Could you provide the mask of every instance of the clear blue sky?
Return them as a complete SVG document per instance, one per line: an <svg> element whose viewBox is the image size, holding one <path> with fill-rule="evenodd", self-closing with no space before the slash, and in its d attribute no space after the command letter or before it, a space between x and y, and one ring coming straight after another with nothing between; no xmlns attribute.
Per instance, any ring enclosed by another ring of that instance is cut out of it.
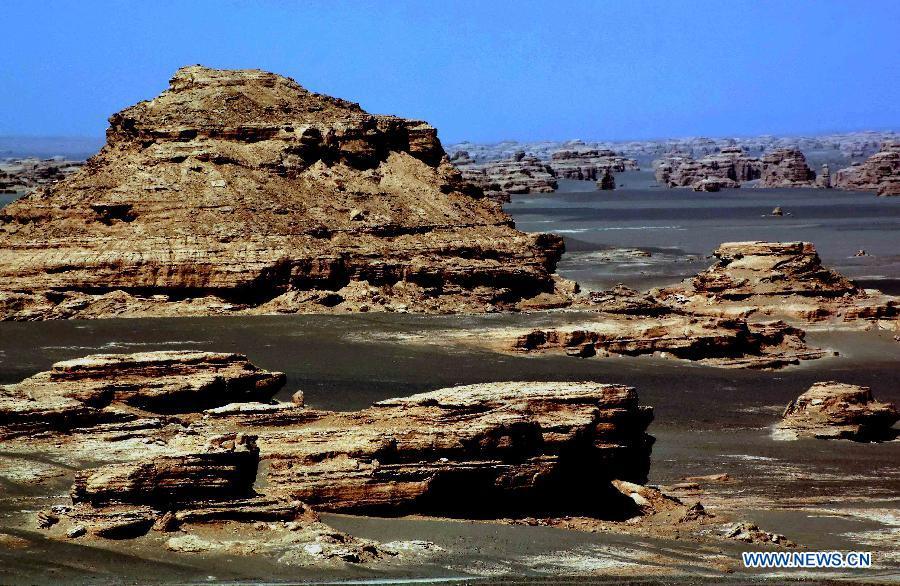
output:
<svg viewBox="0 0 900 586"><path fill-rule="evenodd" d="M0 135L103 135L109 114L161 92L178 66L197 63L221 68L260 68L291 76L307 88L360 102L369 111L421 118L437 126L443 140L623 139L699 135L801 134L844 130L900 128L900 0L608 1L381 1L154 1L130 2L5 0L0 8Z"/></svg>

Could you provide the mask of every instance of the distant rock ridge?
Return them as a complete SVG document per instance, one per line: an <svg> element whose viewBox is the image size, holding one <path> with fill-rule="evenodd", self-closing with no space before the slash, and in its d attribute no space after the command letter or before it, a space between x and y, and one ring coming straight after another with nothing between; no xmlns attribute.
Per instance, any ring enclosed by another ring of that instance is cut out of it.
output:
<svg viewBox="0 0 900 586"><path fill-rule="evenodd" d="M523 299L554 290L553 270L563 248L561 237L518 233L507 215L448 162L434 128L425 122L366 113L355 103L310 92L288 78L257 70L219 70L195 66L179 69L163 94L112 115L104 148L77 173L53 185L46 186L0 210L0 320L155 315L201 315L238 312L399 311L444 312L508 309Z"/></svg>
<svg viewBox="0 0 900 586"><path fill-rule="evenodd" d="M834 181L834 186L841 189L871 191L883 196L895 196L900 195L900 141L892 141L883 143L880 151L874 154L863 162L837 171Z"/></svg>
<svg viewBox="0 0 900 586"><path fill-rule="evenodd" d="M707 155L699 159L677 154L664 157L655 163L655 177L658 182L668 187L691 187L696 191L717 191L723 187L739 188L742 183L759 180L758 186L770 188L805 187L822 187L816 180L816 174L807 165L805 156L800 150L788 148L776 149L759 158L751 157L740 147L722 147L718 153Z"/></svg>
<svg viewBox="0 0 900 586"><path fill-rule="evenodd" d="M594 181L598 181L605 173L620 172L639 169L637 162L633 159L625 157L609 149L562 149L551 154L550 165L558 177L562 179Z"/></svg>
<svg viewBox="0 0 900 586"><path fill-rule="evenodd" d="M511 195L533 193L552 193L558 188L557 175L551 166L535 157L529 156L523 151L516 152L512 159L479 164L471 160L467 152L459 151L451 155L451 162L461 170L464 179L479 187L486 196L500 202L509 202Z"/></svg>

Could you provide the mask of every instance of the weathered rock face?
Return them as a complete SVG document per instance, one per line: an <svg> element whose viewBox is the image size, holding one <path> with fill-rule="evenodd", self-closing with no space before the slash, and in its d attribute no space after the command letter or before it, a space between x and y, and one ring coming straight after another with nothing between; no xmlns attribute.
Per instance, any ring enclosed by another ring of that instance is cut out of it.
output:
<svg viewBox="0 0 900 586"><path fill-rule="evenodd" d="M897 300L873 290L861 290L840 274L823 266L813 244L801 242L780 243L755 241L724 243L714 253L719 262L678 286L650 292L659 300L678 310L698 314L729 315L747 315L756 312L809 321L819 321L833 317L843 321L897 319Z"/></svg>
<svg viewBox="0 0 900 586"><path fill-rule="evenodd" d="M639 406L633 388L592 383L514 383L471 385L383 401L357 414L326 414L302 426L260 437L262 456L269 461L267 479L269 489L304 501L323 511L382 511L419 510L493 515L500 511L544 510L562 507L601 513L615 513L621 501L604 495L612 478L643 482L646 478L652 439L644 433L652 417L651 409Z"/></svg>
<svg viewBox="0 0 900 586"><path fill-rule="evenodd" d="M239 435L212 438L212 444L205 449L187 453L155 456L144 460L110 465L77 473L71 493L73 503L88 503L95 507L113 504L127 504L148 505L167 510L179 506L191 505L199 500L241 498L250 496L256 479L259 455L254 436Z"/></svg>
<svg viewBox="0 0 900 586"><path fill-rule="evenodd" d="M834 183L835 187L842 189L852 190L871 191L883 196L900 195L900 142L885 142L882 146L881 150L862 163L837 171Z"/></svg>
<svg viewBox="0 0 900 586"><path fill-rule="evenodd" d="M816 174L808 167L805 157L802 152L796 149L778 149L763 156L761 161L763 170L760 187L778 188L795 187L816 187Z"/></svg>
<svg viewBox="0 0 900 586"><path fill-rule="evenodd" d="M602 314L593 319L559 328L533 330L515 337L510 349L522 352L562 351L571 356L582 358L593 357L654 355L664 358L672 357L727 368L773 369L797 364L801 361L822 358L824 351L806 346L804 332L781 321L762 324L749 324L741 319L714 317L701 318L671 313L653 318L642 317L614 318Z"/></svg>
<svg viewBox="0 0 900 586"><path fill-rule="evenodd" d="M898 433L890 428L900 419L900 412L893 403L879 403L874 399L870 388L830 381L816 383L807 391L791 402L784 411L783 420L777 425L778 435L785 438L810 437L825 439L849 439L857 441L879 441L895 437Z"/></svg>
<svg viewBox="0 0 900 586"><path fill-rule="evenodd" d="M757 179L761 177L762 171L762 165L759 160L746 155L741 147L723 147L719 153L703 157L697 160L684 156L675 156L662 159L656 163L655 175L658 182L670 187L689 187L707 179L731 180L736 183Z"/></svg>
<svg viewBox="0 0 900 586"><path fill-rule="evenodd" d="M524 152L519 152L513 159L480 164L476 164L461 156L452 161L461 169L463 178L481 188L486 197L499 201L509 201L510 195L532 193L551 193L558 188L557 175L550 166L536 157L526 156Z"/></svg>
<svg viewBox="0 0 900 586"><path fill-rule="evenodd" d="M628 170L635 170L639 168L637 162L633 159L625 157L611 150L605 149L592 149L576 150L564 149L551 154L550 166L560 179L598 181L605 171L614 172L622 172Z"/></svg>
<svg viewBox="0 0 900 586"><path fill-rule="evenodd" d="M43 428L45 433L10 439L19 443L68 442L74 456L111 464L77 473L71 493L73 506L64 512L94 535L123 537L141 534L155 524L162 530L185 523L229 519L290 518L298 513L298 499L321 510L394 513L402 511L449 512L495 516L501 511L573 510L616 517L625 514L622 497L610 484L614 479L645 482L653 439L646 434L653 410L640 406L634 388L588 382L570 383L509 382L463 386L383 401L356 413L320 411L292 403L259 402L260 397L235 393L235 403L209 409L174 393L165 393L153 406L178 415L165 418L143 407L111 402L93 407L99 412L127 412L129 419L115 422L89 421L74 429ZM193 368L196 379L223 375L215 359L232 355L212 354L203 362L186 352L180 361L165 352L120 356L119 366L105 354L69 362L65 372L89 371L83 376L95 380L104 372L106 388L142 387L153 379L162 389L184 386L184 369ZM13 387L24 402L39 380L41 397L70 397L74 391L71 376L53 377L64 369L58 365L53 371L42 373ZM272 375L256 394L271 396L283 382L283 377ZM142 383L132 371L141 365L147 369Z"/></svg>
<svg viewBox="0 0 900 586"><path fill-rule="evenodd" d="M551 273L563 247L559 238L521 234L497 205L483 198L445 158L434 128L423 122L365 113L357 104L309 92L287 78L255 70L215 70L196 66L179 69L165 93L112 115L105 148L78 173L6 206L0 213L0 318L17 319L226 313L230 311L275 312L407 309L414 311L484 310L486 305L506 306L552 288Z"/></svg>
<svg viewBox="0 0 900 586"><path fill-rule="evenodd" d="M98 355L56 363L50 371L40 373L18 384L0 388L0 436L70 430L76 427L107 422L121 422L134 420L134 409L156 414L188 413L235 402L267 400L285 383L285 374L260 369L238 354L183 351L168 351L121 355Z"/></svg>
<svg viewBox="0 0 900 586"><path fill-rule="evenodd" d="M724 188L740 188L740 183L728 178L707 178L696 181L690 186L694 191L707 192L717 192Z"/></svg>

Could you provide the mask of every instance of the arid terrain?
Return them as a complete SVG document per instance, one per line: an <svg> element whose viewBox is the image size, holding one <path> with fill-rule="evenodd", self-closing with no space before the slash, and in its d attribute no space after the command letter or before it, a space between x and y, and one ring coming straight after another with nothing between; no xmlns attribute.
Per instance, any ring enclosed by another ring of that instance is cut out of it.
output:
<svg viewBox="0 0 900 586"><path fill-rule="evenodd" d="M0 178L10 191L0 216L0 583L113 583L146 579L172 583L607 578L681 582L810 579L898 579L900 328L899 198L900 176L900 150L894 133L861 133L810 138L700 139L630 143L441 144L436 128L423 121L366 113L358 104L308 91L289 78L257 70L221 70L192 65L176 71L164 93L112 115L104 147L85 162L29 157L5 160ZM740 551L873 550L872 570L756 571L742 567Z"/></svg>

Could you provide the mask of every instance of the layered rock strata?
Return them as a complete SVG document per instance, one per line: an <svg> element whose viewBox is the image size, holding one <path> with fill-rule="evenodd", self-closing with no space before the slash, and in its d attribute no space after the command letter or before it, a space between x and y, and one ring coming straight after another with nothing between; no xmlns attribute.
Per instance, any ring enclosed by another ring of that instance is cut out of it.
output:
<svg viewBox="0 0 900 586"><path fill-rule="evenodd" d="M900 418L900 412L893 403L882 403L875 400L870 388L830 381L814 383L811 388L789 403L784 412L782 421L777 424L776 429L781 438L811 437L822 439L848 439L858 441L877 441L891 439L899 434L892 427Z"/></svg>
<svg viewBox="0 0 900 586"><path fill-rule="evenodd" d="M652 355L662 358L674 358L694 361L713 366L732 368L775 369L824 356L825 352L807 345L804 332L781 321L751 324L741 319L713 317L701 318L675 313L655 317L613 316L600 312L596 316L555 328L536 329L508 336L513 340L510 349L519 352L563 352L570 356L584 358L595 357Z"/></svg>
<svg viewBox="0 0 900 586"><path fill-rule="evenodd" d="M758 158L747 155L741 147L723 147L720 152L695 159L689 156L668 156L655 163L655 175L657 182L669 187L691 187L696 191L716 191L724 187L739 187L743 183L759 179L758 186L770 188L815 187L821 186L816 182L816 174L808 166L801 150L788 148L776 149Z"/></svg>
<svg viewBox="0 0 900 586"><path fill-rule="evenodd" d="M700 182L709 179L728 180L738 183L749 181L760 178L762 174L762 165L760 161L745 154L741 147L723 147L719 153L708 155L696 160L687 156L674 156L665 158L657 162L655 168L655 176L658 182L668 187L691 187Z"/></svg>
<svg viewBox="0 0 900 586"><path fill-rule="evenodd" d="M288 78L256 70L218 70L195 66L179 69L163 94L111 116L106 146L77 173L14 202L0 212L0 319L18 319L230 313L405 310L414 311L483 311L488 307L505 307L553 288L552 272L563 247L560 237L519 233L501 209L465 180L446 158L434 128L421 121L368 114L356 104L307 91Z"/></svg>
<svg viewBox="0 0 900 586"><path fill-rule="evenodd" d="M238 354L183 351L168 351L126 355L106 354L55 363L50 371L40 373L15 385L0 387L0 437L14 435L69 431L75 428L114 422L122 424L139 420L137 413L143 412L161 416L193 412L235 402L267 400L285 383L285 374L260 369Z"/></svg>
<svg viewBox="0 0 900 586"><path fill-rule="evenodd" d="M841 189L851 190L870 191L882 196L900 195L900 141L883 143L880 151L874 154L863 162L837 171L834 181L834 186Z"/></svg>
<svg viewBox="0 0 900 586"><path fill-rule="evenodd" d="M713 266L679 285L650 292L653 296L674 309L695 314L734 316L748 316L754 314L770 315L808 323L828 320L836 325L854 323L866 324L883 320L896 323L898 312L897 299L874 290L863 290L840 274L823 266L814 246L805 242L780 243L754 241L723 243L714 253L718 260Z"/></svg>
<svg viewBox="0 0 900 586"><path fill-rule="evenodd" d="M497 201L508 202L511 195L533 193L552 193L558 188L557 175L551 167L536 157L528 156L523 152L517 152L512 159L480 164L473 163L465 153L458 153L452 161L461 170L463 178L479 187L486 196Z"/></svg>
<svg viewBox="0 0 900 586"><path fill-rule="evenodd" d="M808 167L805 156L799 149L778 149L764 155L761 160L762 168L762 176L759 186L771 188L806 187L818 187L815 172Z"/></svg>
<svg viewBox="0 0 900 586"><path fill-rule="evenodd" d="M550 166L559 178L574 180L599 181L604 172L620 172L639 169L637 162L633 159L625 157L611 150L605 149L595 149L573 150L565 149L552 153L550 160Z"/></svg>
<svg viewBox="0 0 900 586"><path fill-rule="evenodd" d="M0 418L0 427L11 446L49 447L65 442L71 458L109 464L77 472L71 492L72 504L56 513L69 519L65 531L80 526L93 536L122 537L145 533L155 526L164 532L185 524L235 520L292 520L305 510L301 502L328 511L397 513L403 511L494 516L500 511L577 510L595 515L628 516L635 513L612 485L612 481L646 482L652 441L645 431L652 419L652 409L640 406L634 388L594 383L494 383L457 387L382 401L363 411L347 413L320 411L299 404L273 402L269 399L285 381L282 375L257 369L236 354L160 352L118 356L98 355L55 365L54 369L7 388L6 395L24 403L67 399L91 405L92 410L122 417L81 421L77 427L46 421L25 437L15 421ZM217 380L219 401L235 401L217 408L195 398L209 382ZM95 400L100 388L106 390L105 401ZM129 399L153 396L152 404Z"/></svg>

